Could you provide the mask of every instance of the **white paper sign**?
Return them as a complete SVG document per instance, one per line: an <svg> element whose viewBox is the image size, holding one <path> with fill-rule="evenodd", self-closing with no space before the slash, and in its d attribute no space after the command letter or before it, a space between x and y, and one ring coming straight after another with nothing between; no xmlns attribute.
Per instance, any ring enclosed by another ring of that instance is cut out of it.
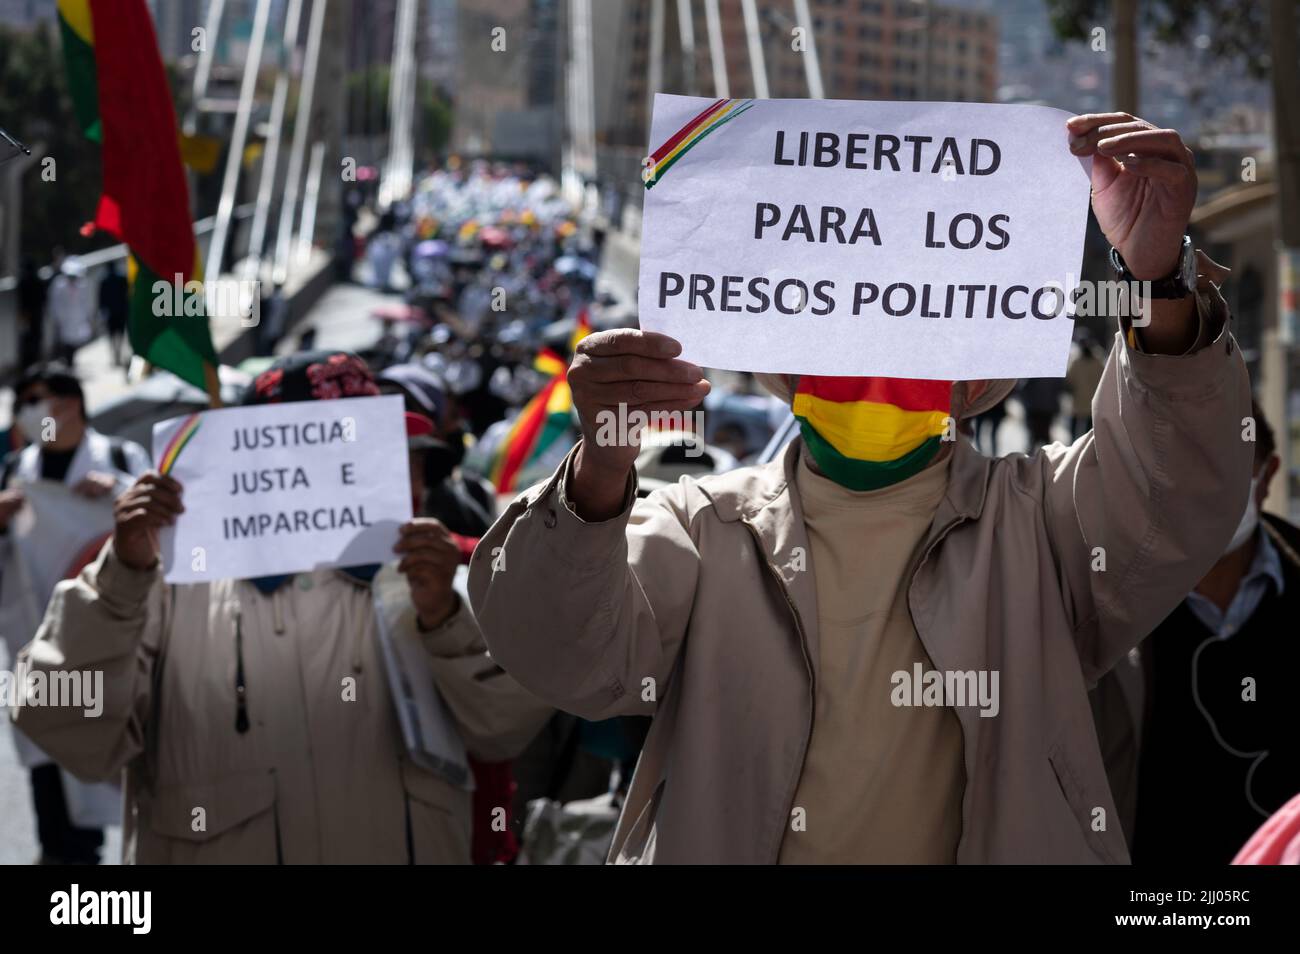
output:
<svg viewBox="0 0 1300 954"><path fill-rule="evenodd" d="M10 523L8 558L0 572L0 630L13 655L34 636L56 584L71 575L74 566L93 553L93 547L104 540L113 528L113 497L89 498L76 493L61 482L38 480L30 483L14 482L25 495L25 503Z"/></svg>
<svg viewBox="0 0 1300 954"><path fill-rule="evenodd" d="M640 326L679 339L685 358L705 367L767 372L960 380L1064 375L1073 325L1071 293L1078 284L1088 210L1090 162L1069 153L1065 111L1037 106L808 100L722 100L656 94L649 156L643 162L646 183L639 291Z"/></svg>
<svg viewBox="0 0 1300 954"><path fill-rule="evenodd" d="M402 398L393 395L219 409L162 422L153 427L154 464L182 483L185 513L159 536L166 581L189 582L295 573L320 567L351 566L393 560L399 525L411 519L412 510Z"/></svg>

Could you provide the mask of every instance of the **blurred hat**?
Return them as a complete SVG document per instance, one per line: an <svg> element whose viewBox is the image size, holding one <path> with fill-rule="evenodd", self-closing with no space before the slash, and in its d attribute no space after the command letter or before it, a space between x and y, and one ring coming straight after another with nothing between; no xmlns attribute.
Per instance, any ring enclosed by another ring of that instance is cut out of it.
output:
<svg viewBox="0 0 1300 954"><path fill-rule="evenodd" d="M434 430L433 421L424 415L408 411L404 415L405 426L408 439L433 435Z"/></svg>
<svg viewBox="0 0 1300 954"><path fill-rule="evenodd" d="M432 370L420 364L409 363L390 366L379 373L377 381L389 383L399 388L408 399L408 408L413 404L421 415L433 422L441 421L446 407L446 388L440 377Z"/></svg>
<svg viewBox="0 0 1300 954"><path fill-rule="evenodd" d="M446 447L445 443L435 438L435 426L433 421L423 414L407 411L404 416L408 447L409 450L423 450L436 447Z"/></svg>
<svg viewBox="0 0 1300 954"><path fill-rule="evenodd" d="M350 352L317 350L297 353L279 359L264 371L256 376L242 402L248 405L380 395L380 391L368 366L358 357Z"/></svg>

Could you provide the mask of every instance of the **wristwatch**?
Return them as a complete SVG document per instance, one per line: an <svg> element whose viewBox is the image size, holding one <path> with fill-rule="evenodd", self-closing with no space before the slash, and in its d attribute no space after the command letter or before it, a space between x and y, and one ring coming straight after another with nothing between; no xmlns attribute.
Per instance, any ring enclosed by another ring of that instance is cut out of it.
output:
<svg viewBox="0 0 1300 954"><path fill-rule="evenodd" d="M1166 276L1149 282L1150 291L1148 297L1156 299L1181 299L1195 292L1197 279L1195 250L1189 236L1184 234L1179 259L1173 270ZM1118 250L1112 246L1109 253L1110 264L1120 281L1129 282L1139 282L1133 277Z"/></svg>

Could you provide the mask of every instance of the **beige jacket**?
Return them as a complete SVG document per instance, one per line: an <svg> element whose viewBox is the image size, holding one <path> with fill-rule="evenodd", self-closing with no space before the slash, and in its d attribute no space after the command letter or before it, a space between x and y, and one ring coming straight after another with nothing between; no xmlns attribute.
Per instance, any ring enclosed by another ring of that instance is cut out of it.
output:
<svg viewBox="0 0 1300 954"><path fill-rule="evenodd" d="M1213 343L1186 357L1153 356L1131 350L1118 336L1094 404L1094 429L1073 444L990 461L963 441L955 446L948 491L939 506L908 594L913 622L935 669L1000 672L1000 714L982 719L976 707L955 708L963 731L966 782L958 860L964 863L1126 862L1129 856L1113 806L1089 708L1087 689L1161 620L1222 552L1244 506L1251 472L1251 446L1240 439L1250 397L1245 367L1226 326ZM470 596L494 659L540 697L591 720L632 713L656 714L612 845L611 858L619 861L774 863L788 826L812 725L819 653L814 568L794 482L797 440L779 461L660 489L607 522L586 524L565 504L563 482L569 463L514 503L484 538L471 565ZM871 573L869 542L863 541L862 573Z"/></svg>
<svg viewBox="0 0 1300 954"><path fill-rule="evenodd" d="M39 671L103 670L105 706L99 718L86 718L80 709L26 706L14 709L16 724L65 767L86 780L111 779L126 767L124 860L145 863L469 863L471 795L408 760L377 641L373 589L331 569L302 574L267 597L246 580L167 586L158 571L129 570L115 558L110 542L78 578L59 584L38 634L19 659ZM437 685L470 752L486 761L509 758L523 748L551 712L491 662L468 607L463 606L445 625L419 636L431 657ZM398 629L416 630L415 614L402 578L387 565L374 586L404 598L390 615ZM236 732L236 681L242 648L248 732Z"/></svg>

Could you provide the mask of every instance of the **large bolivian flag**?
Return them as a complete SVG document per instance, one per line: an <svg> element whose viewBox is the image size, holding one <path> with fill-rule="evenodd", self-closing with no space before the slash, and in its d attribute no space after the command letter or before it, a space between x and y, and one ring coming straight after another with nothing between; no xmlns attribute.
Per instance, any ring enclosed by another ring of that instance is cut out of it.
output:
<svg viewBox="0 0 1300 954"><path fill-rule="evenodd" d="M800 422L802 434L820 468L839 484L860 491L879 489L916 474L928 464L938 450L950 417L952 382L872 377L821 377L801 375L793 403L793 413Z"/></svg>
<svg viewBox="0 0 1300 954"><path fill-rule="evenodd" d="M57 0L67 74L77 120L85 136L102 144L103 190L93 225L125 243L131 251L128 273L131 283L129 336L134 352L207 391L215 398L217 361L200 293L177 313L176 305L187 297L174 284L202 280L179 144L176 117L146 0ZM154 295L158 281L168 283L167 296Z"/></svg>

